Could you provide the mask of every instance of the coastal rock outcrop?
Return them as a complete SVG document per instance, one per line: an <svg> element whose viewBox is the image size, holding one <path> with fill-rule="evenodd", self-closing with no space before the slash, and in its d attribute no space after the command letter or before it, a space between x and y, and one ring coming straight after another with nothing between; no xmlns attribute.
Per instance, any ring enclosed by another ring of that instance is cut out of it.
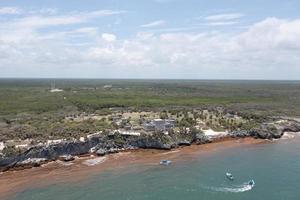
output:
<svg viewBox="0 0 300 200"><path fill-rule="evenodd" d="M202 133L198 133L197 135L196 133L195 139L195 143L199 145L202 144L211 143L212 141L212 139L207 136L206 135Z"/></svg>
<svg viewBox="0 0 300 200"><path fill-rule="evenodd" d="M243 130L239 130L241 131L231 131L233 132L229 133L229 137L230 136L234 138L238 138L249 137L251 135L249 131Z"/></svg>
<svg viewBox="0 0 300 200"><path fill-rule="evenodd" d="M267 139L276 139L281 138L285 131L286 132L299 132L300 130L300 123L295 121L286 121L288 122L280 123L281 124L267 123L262 124L257 128L255 128L249 131L250 135L251 136L256 138Z"/></svg>
<svg viewBox="0 0 300 200"><path fill-rule="evenodd" d="M300 123L295 121L291 122L289 122L284 124L281 128L282 132L300 132Z"/></svg>
<svg viewBox="0 0 300 200"><path fill-rule="evenodd" d="M175 143L170 140L165 140L165 141L154 139L156 138L148 137L143 137L145 138L140 138L134 141L132 141L131 140L130 145L140 148L144 148L161 149L170 150L172 148L177 146L176 143Z"/></svg>
<svg viewBox="0 0 300 200"><path fill-rule="evenodd" d="M75 155L80 155L90 153L94 153L99 156L103 156L110 153L116 153L123 150L130 149L144 148L145 149L161 149L168 150L183 145L191 145L191 143L202 144L210 143L213 139L204 134L205 133L186 133L181 135L175 134L166 135L162 133L158 133L149 135L131 136L125 136L118 134L111 135L111 134L92 137L84 142L78 141L66 141L58 144L33 146L21 154L9 157L0 158L0 171L4 171L13 168L25 168L39 166L46 162L59 159L66 161L73 160ZM280 138L286 132L300 132L300 122L292 121L287 121L283 123L265 123L256 128L254 128L248 131L246 130L233 131L227 136L240 138L241 137L251 137L265 139L269 139Z"/></svg>
<svg viewBox="0 0 300 200"><path fill-rule="evenodd" d="M270 139L279 138L283 135L283 132L276 127L275 125L271 124L261 124L260 127L250 130L250 136L252 136L256 138L266 139Z"/></svg>
<svg viewBox="0 0 300 200"><path fill-rule="evenodd" d="M32 159L44 159L44 161L49 161L58 159L60 156L67 155L80 155L88 153L90 149L94 146L95 146L102 141L101 138L92 138L86 142L73 141L63 142L58 144L48 145L43 146L41 145L32 147L27 150L21 154L10 157L7 157L0 159L0 171L4 171L14 167L22 165L25 160ZM32 163L33 167L34 166L38 164ZM26 165L30 165L30 161L29 163L25 163Z"/></svg>
<svg viewBox="0 0 300 200"><path fill-rule="evenodd" d="M47 162L47 159L43 158L28 158L28 159L21 161L17 162L15 166L15 168L19 168L21 169L33 167L38 167Z"/></svg>

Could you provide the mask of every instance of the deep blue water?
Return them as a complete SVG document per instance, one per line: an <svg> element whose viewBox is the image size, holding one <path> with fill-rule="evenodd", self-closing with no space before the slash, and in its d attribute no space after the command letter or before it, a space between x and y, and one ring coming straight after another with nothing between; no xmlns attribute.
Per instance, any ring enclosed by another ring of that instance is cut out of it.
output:
<svg viewBox="0 0 300 200"><path fill-rule="evenodd" d="M159 166L128 166L128 170L122 170L122 172L110 171L103 172L81 183L53 185L43 188L27 190L16 195L15 200L105 200L172 200L176 199L193 200L233 200L237 199L250 200L300 200L300 138L293 138L295 139L282 140L271 143L238 147L214 152L186 162L180 161L172 163L172 165L165 167ZM254 179L256 183L255 187L250 190L244 183L251 179ZM235 177L235 181L230 181L226 179L225 174L228 170L232 172Z"/></svg>

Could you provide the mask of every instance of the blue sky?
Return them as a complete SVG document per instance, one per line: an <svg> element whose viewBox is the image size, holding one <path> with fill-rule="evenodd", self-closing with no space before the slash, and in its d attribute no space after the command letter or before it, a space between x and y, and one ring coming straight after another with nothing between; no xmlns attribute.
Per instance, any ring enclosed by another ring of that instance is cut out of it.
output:
<svg viewBox="0 0 300 200"><path fill-rule="evenodd" d="M130 0L74 0L70 1L54 0L39 1L35 0L0 0L0 77L55 77L78 78L173 78L196 79L299 79L300 65L300 2L295 0L254 0L250 1L242 0Z"/></svg>

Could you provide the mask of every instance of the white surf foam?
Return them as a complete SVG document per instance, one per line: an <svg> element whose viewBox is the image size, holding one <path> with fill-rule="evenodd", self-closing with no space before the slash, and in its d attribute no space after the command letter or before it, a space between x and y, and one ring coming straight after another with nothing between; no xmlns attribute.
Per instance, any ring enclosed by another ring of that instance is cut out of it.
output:
<svg viewBox="0 0 300 200"><path fill-rule="evenodd" d="M248 183L244 183L244 184L231 187L209 187L209 189L219 192L224 192L239 193L249 191L254 187L252 185L251 187Z"/></svg>
<svg viewBox="0 0 300 200"><path fill-rule="evenodd" d="M102 163L106 160L106 157L99 157L97 158L86 160L82 162L83 164L88 166L92 166Z"/></svg>

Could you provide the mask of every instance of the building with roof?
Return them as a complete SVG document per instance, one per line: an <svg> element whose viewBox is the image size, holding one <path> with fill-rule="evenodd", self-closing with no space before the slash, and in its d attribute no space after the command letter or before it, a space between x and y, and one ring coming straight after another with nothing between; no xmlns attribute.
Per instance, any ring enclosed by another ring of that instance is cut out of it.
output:
<svg viewBox="0 0 300 200"><path fill-rule="evenodd" d="M148 122L145 122L143 125L144 130L147 131L164 131L168 130L172 128L174 128L175 124L175 120L171 119L154 119Z"/></svg>

